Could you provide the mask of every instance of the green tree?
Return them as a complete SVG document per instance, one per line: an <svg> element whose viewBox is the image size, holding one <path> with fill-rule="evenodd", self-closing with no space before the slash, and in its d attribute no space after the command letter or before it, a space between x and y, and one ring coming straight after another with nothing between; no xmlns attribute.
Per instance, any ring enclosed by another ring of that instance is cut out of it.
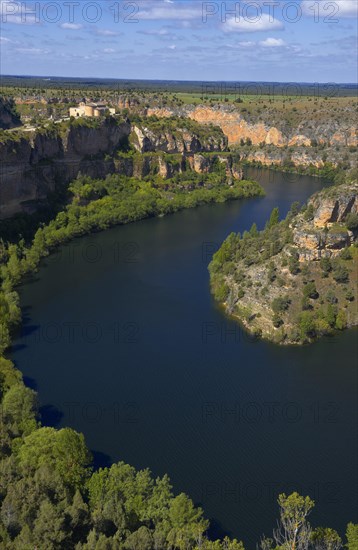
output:
<svg viewBox="0 0 358 550"><path fill-rule="evenodd" d="M313 314L309 311L305 311L301 314L300 318L299 325L301 337L304 341L307 337L313 337L315 334L315 325L314 318Z"/></svg>
<svg viewBox="0 0 358 550"><path fill-rule="evenodd" d="M354 231L358 230L358 213L349 213L346 218L346 226L350 231Z"/></svg>
<svg viewBox="0 0 358 550"><path fill-rule="evenodd" d="M3 410L5 421L10 429L13 437L27 436L37 428L37 423L36 418L38 411L37 393L21 384L16 384L9 389L5 395L2 402Z"/></svg>
<svg viewBox="0 0 358 550"><path fill-rule="evenodd" d="M348 550L358 550L358 524L349 523L347 526L346 534L347 540L347 546Z"/></svg>
<svg viewBox="0 0 358 550"><path fill-rule="evenodd" d="M345 283L349 282L349 274L348 269L340 264L339 264L334 268L333 273L333 277L336 282L341 283Z"/></svg>
<svg viewBox="0 0 358 550"><path fill-rule="evenodd" d="M289 270L291 274L296 275L299 273L300 269L299 264L300 266L298 259L295 257L291 256L289 259L289 263L288 264L289 266Z"/></svg>
<svg viewBox="0 0 358 550"><path fill-rule="evenodd" d="M204 533L207 529L209 525L207 521L203 517L203 513L201 508L195 508L192 502L186 495L182 493L172 500L169 509L169 521L171 528L167 537L167 542L172 546L181 550L184 550L192 545L201 541Z"/></svg>
<svg viewBox="0 0 358 550"><path fill-rule="evenodd" d="M332 271L332 267L331 262L329 258L321 258L320 262L320 266L322 270L322 273L324 277L328 277L329 273Z"/></svg>
<svg viewBox="0 0 358 550"><path fill-rule="evenodd" d="M276 544L284 549L291 550L300 550L308 547L309 542L311 535L311 530L307 518L314 506L314 502L308 496L304 497L295 492L288 496L281 494L278 499L280 510L279 528L274 533Z"/></svg>
<svg viewBox="0 0 358 550"><path fill-rule="evenodd" d="M22 469L28 473L33 472L42 465L53 467L55 471L59 473L65 484L72 488L80 488L89 474L89 466L91 459L90 453L86 447L83 435L78 433L73 430L68 428L57 430L48 427L44 427L35 431L26 437L19 451L19 462Z"/></svg>
<svg viewBox="0 0 358 550"><path fill-rule="evenodd" d="M347 326L347 315L345 311L341 309L338 313L336 318L336 322L335 325L338 330L344 330Z"/></svg>
<svg viewBox="0 0 358 550"><path fill-rule="evenodd" d="M270 229L279 224L279 208L277 207L272 210L269 221L267 222L266 227L268 229Z"/></svg>
<svg viewBox="0 0 358 550"><path fill-rule="evenodd" d="M339 550L343 547L342 544L342 540L336 531L330 528L325 528L319 527L314 530L311 537L312 542L315 550Z"/></svg>
<svg viewBox="0 0 358 550"><path fill-rule="evenodd" d="M314 282L309 282L311 283L307 283L303 288L303 294L304 298L316 299L320 296L319 295L317 291L316 286Z"/></svg>
<svg viewBox="0 0 358 550"><path fill-rule="evenodd" d="M287 296L281 296L274 299L271 304L272 309L274 313L281 313L287 310L291 302L290 298L286 295Z"/></svg>

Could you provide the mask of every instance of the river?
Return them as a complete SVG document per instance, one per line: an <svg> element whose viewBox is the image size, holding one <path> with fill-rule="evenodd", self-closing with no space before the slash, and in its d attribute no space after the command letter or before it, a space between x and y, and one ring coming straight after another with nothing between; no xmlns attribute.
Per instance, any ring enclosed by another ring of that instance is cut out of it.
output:
<svg viewBox="0 0 358 550"><path fill-rule="evenodd" d="M214 535L228 534L243 539L248 548L254 548L263 533L271 535L278 513L277 494L296 490L314 498L317 506L311 516L312 524L334 527L343 534L347 523L354 520L357 452L356 423L356 331L351 330L307 347L278 347L265 342L254 342L235 324L227 319L211 298L207 266L213 252L230 232L248 230L254 221L262 228L273 207L279 206L281 215L285 215L293 201L303 202L324 184L319 179L252 169L247 174L259 180L266 190L266 197L202 207L159 219L150 219L79 239L63 247L43 263L38 274L20 290L25 320L21 335L16 339L12 357L28 384L39 392L44 424L58 426L69 426L84 433L98 465L123 459L137 468L149 467L156 475L169 474L176 492L187 492L212 521Z"/></svg>

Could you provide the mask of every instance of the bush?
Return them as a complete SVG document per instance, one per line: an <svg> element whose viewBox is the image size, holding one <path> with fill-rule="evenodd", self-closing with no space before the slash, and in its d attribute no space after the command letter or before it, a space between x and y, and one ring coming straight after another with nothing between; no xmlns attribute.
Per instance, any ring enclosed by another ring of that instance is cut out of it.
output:
<svg viewBox="0 0 358 550"><path fill-rule="evenodd" d="M278 314L275 313L272 318L273 327L278 328L283 325L283 321Z"/></svg>
<svg viewBox="0 0 358 550"><path fill-rule="evenodd" d="M347 268L346 267L339 264L335 268L333 273L333 277L335 281L342 284L345 283L349 282L349 273Z"/></svg>
<svg viewBox="0 0 358 550"><path fill-rule="evenodd" d="M352 254L350 248L346 247L340 254L340 258L344 260L352 260Z"/></svg>
<svg viewBox="0 0 358 550"><path fill-rule="evenodd" d="M271 305L273 312L278 314L287 310L291 302L290 298L287 296L283 297L279 297L274 299Z"/></svg>
<svg viewBox="0 0 358 550"><path fill-rule="evenodd" d="M291 274L296 275L298 274L300 270L299 266L299 262L296 258L292 257L289 260L289 270Z"/></svg>
<svg viewBox="0 0 358 550"><path fill-rule="evenodd" d="M305 285L303 289L303 294L304 298L318 299L319 295L317 291L315 283L311 282Z"/></svg>
<svg viewBox="0 0 358 550"><path fill-rule="evenodd" d="M332 267L331 262L329 258L321 258L320 262L320 266L322 270L324 276L328 276L328 274L332 271Z"/></svg>
<svg viewBox="0 0 358 550"><path fill-rule="evenodd" d="M356 213L351 213L347 215L346 220L346 225L347 229L351 231L355 231L358 230L358 214Z"/></svg>

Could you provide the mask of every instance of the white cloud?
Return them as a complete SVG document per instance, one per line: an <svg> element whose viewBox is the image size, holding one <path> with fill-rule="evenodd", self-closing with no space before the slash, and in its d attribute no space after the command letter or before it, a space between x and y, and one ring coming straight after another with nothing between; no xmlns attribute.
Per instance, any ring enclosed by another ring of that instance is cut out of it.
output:
<svg viewBox="0 0 358 550"><path fill-rule="evenodd" d="M168 46L169 49L174 50L176 49L176 45L172 45Z"/></svg>
<svg viewBox="0 0 358 550"><path fill-rule="evenodd" d="M117 50L110 48L105 48L104 50L103 48L103 53L109 54L117 52L115 51Z"/></svg>
<svg viewBox="0 0 358 550"><path fill-rule="evenodd" d="M11 42L11 40L5 37L1 37L0 35L0 41L3 42L7 42L7 43Z"/></svg>
<svg viewBox="0 0 358 550"><path fill-rule="evenodd" d="M110 30L102 29L98 29L96 32L97 35L104 36L118 36L118 33L114 31Z"/></svg>
<svg viewBox="0 0 358 550"><path fill-rule="evenodd" d="M16 48L16 51L23 54L40 55L44 55L50 53L50 52L51 51L38 48Z"/></svg>
<svg viewBox="0 0 358 550"><path fill-rule="evenodd" d="M203 10L200 2L185 2L182 4L175 3L172 1L167 1L161 2L157 0L152 0L149 9L147 1L139 1L138 6L138 13L132 15L133 17L141 20L190 20L202 18L202 14Z"/></svg>
<svg viewBox="0 0 358 550"><path fill-rule="evenodd" d="M317 0L302 0L301 5L304 14L312 16L316 15L320 20L326 18L327 18L327 22L340 19L340 17L358 17L358 0L334 0L336 1L319 0L319 6L317 6Z"/></svg>
<svg viewBox="0 0 358 550"><path fill-rule="evenodd" d="M259 17L250 19L251 18L242 18L244 17L236 18L234 17L228 18L226 22L222 24L222 29L226 32L257 32L269 30L276 30L283 29L284 27L283 23L280 21L271 17L270 18L270 14L262 13Z"/></svg>
<svg viewBox="0 0 358 550"><path fill-rule="evenodd" d="M259 42L259 45L263 47L281 47L286 45L284 41L282 39L278 39L269 37L264 40Z"/></svg>
<svg viewBox="0 0 358 550"><path fill-rule="evenodd" d="M82 24L68 23L64 23L60 25L61 28L69 30L78 30L82 28L83 28L83 26Z"/></svg>

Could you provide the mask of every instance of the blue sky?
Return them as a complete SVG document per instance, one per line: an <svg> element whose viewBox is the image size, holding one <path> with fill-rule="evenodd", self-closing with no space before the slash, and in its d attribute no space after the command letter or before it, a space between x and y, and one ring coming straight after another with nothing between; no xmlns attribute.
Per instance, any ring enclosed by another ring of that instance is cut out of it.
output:
<svg viewBox="0 0 358 550"><path fill-rule="evenodd" d="M63 76L214 81L245 81L249 80L315 82L357 82L357 30L358 0L242 0L238 2L229 1L173 0L102 0L92 1L82 0L28 1L0 0L1 12L1 73Z"/></svg>

